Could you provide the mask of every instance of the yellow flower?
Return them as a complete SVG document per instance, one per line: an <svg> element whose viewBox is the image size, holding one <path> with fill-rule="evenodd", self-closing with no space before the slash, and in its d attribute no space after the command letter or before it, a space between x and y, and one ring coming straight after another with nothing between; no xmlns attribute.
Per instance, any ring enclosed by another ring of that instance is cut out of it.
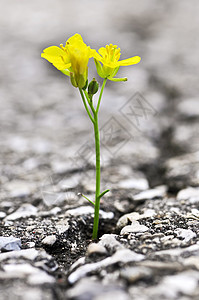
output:
<svg viewBox="0 0 199 300"><path fill-rule="evenodd" d="M52 46L45 49L41 55L44 58L53 64L55 67L66 75L70 76L72 85L76 87L82 88L86 85L87 81L88 73L88 64L89 58L93 57L94 50L93 50L83 42L81 35L77 34L71 37L66 41L66 45L60 44L60 48L56 46Z"/></svg>
<svg viewBox="0 0 199 300"><path fill-rule="evenodd" d="M141 59L139 56L134 56L134 57L119 61L120 55L121 55L120 50L121 49L116 47L118 46L112 44L106 45L106 47L102 47L98 50L99 54L95 51L94 58L97 70L99 76L103 78L108 78L109 80L116 81L124 81L128 79L126 78L113 78L117 73L121 65L122 66L127 66L139 63Z"/></svg>

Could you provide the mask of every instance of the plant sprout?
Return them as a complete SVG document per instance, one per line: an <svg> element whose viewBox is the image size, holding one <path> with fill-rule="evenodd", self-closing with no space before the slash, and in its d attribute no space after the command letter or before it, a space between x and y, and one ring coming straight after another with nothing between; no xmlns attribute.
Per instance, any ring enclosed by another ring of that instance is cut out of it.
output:
<svg viewBox="0 0 199 300"><path fill-rule="evenodd" d="M49 47L44 50L41 56L50 62L59 70L64 74L70 77L71 82L74 87L78 88L85 108L94 128L95 143L96 161L96 180L95 201L90 200L89 198L82 194L80 194L94 206L94 218L92 240L97 239L98 235L100 200L110 189L101 192L100 187L100 169L100 139L98 119L98 115L103 92L106 84L107 80L116 81L127 81L127 78L115 78L120 66L127 66L139 63L141 59L138 55L131 58L123 60L119 60L120 56L120 49L116 45L110 44L100 48L97 53L96 49L92 49L84 43L81 35L75 34L67 40L65 46L60 43L60 47L54 46ZM93 97L98 91L99 85L95 78L88 84L88 63L90 58L94 59L98 75L104 80L99 93L98 101L94 104Z"/></svg>

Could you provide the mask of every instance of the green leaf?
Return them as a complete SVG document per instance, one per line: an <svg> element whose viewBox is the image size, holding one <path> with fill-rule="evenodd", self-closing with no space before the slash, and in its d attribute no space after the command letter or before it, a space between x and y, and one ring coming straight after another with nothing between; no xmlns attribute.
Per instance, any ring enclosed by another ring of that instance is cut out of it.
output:
<svg viewBox="0 0 199 300"><path fill-rule="evenodd" d="M101 199L106 193L110 191L108 188L107 190L106 190L99 195L98 198L99 199Z"/></svg>
<svg viewBox="0 0 199 300"><path fill-rule="evenodd" d="M80 195L86 199L88 201L95 206L95 203L89 199L89 198L84 195L80 193Z"/></svg>

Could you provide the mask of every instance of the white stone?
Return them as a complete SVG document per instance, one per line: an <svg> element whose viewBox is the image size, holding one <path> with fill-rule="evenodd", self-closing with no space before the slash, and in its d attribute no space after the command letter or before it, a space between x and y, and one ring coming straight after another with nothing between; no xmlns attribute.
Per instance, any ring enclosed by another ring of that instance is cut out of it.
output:
<svg viewBox="0 0 199 300"><path fill-rule="evenodd" d="M148 227L144 225L140 225L138 221L133 221L131 225L126 225L128 226L123 227L120 233L120 235L126 235L130 233L132 233L145 232L149 230L149 228Z"/></svg>
<svg viewBox="0 0 199 300"><path fill-rule="evenodd" d="M132 222L132 220L139 220L140 214L136 212L134 212L132 213L126 214L119 218L118 223L117 221L117 226L118 228L122 228L127 225L129 221Z"/></svg>
<svg viewBox="0 0 199 300"><path fill-rule="evenodd" d="M62 174L67 172L73 169L72 164L72 162L71 161L65 162L67 161L52 161L51 164L51 168L52 166L53 173Z"/></svg>
<svg viewBox="0 0 199 300"><path fill-rule="evenodd" d="M99 213L101 217L101 218L106 219L113 219L114 217L114 213L112 212L106 212L102 210L100 210Z"/></svg>
<svg viewBox="0 0 199 300"><path fill-rule="evenodd" d="M9 208L13 206L13 202L9 201L2 201L1 203L0 201L0 206L3 208Z"/></svg>
<svg viewBox="0 0 199 300"><path fill-rule="evenodd" d="M35 242L27 242L26 244L28 248L34 248L35 246Z"/></svg>
<svg viewBox="0 0 199 300"><path fill-rule="evenodd" d="M24 277L26 275L34 273L38 273L38 269L34 267L27 263L22 263L24 264L7 264L3 266L4 271L8 273L14 273L12 274L16 277Z"/></svg>
<svg viewBox="0 0 199 300"><path fill-rule="evenodd" d="M134 197L133 195L133 200L136 201L140 201L148 199L161 198L165 196L165 190L157 189L149 189L151 190L147 190L135 195Z"/></svg>
<svg viewBox="0 0 199 300"><path fill-rule="evenodd" d="M168 298L173 299L174 297L178 297L181 294L189 295L193 295L198 286L199 275L198 272L194 271L185 271L185 272L174 275L170 275L165 277L157 289L162 291Z"/></svg>
<svg viewBox="0 0 199 300"><path fill-rule="evenodd" d="M23 167L27 170L29 171L34 169L39 165L39 161L35 158L31 157L32 158L29 158L23 162Z"/></svg>
<svg viewBox="0 0 199 300"><path fill-rule="evenodd" d="M42 240L42 244L46 245L51 246L55 243L57 239L55 235L51 235L46 237Z"/></svg>
<svg viewBox="0 0 199 300"><path fill-rule="evenodd" d="M41 191L42 199L44 203L47 207L50 207L55 205L57 205L55 206L60 205L66 200L65 193L61 192L61 193L54 191L49 191L46 189ZM49 212L48 213L49 215Z"/></svg>
<svg viewBox="0 0 199 300"><path fill-rule="evenodd" d="M184 100L179 102L178 107L179 112L186 116L191 117L198 117L199 113L198 98L198 97L194 98L186 99Z"/></svg>
<svg viewBox="0 0 199 300"><path fill-rule="evenodd" d="M21 289L20 295L18 291L18 296L20 299L21 300L44 300L42 299L43 297L43 290L39 287L32 287L34 288L29 287L26 291L26 289Z"/></svg>
<svg viewBox="0 0 199 300"><path fill-rule="evenodd" d="M0 219L2 219L6 217L6 213L1 211L0 212Z"/></svg>
<svg viewBox="0 0 199 300"><path fill-rule="evenodd" d="M197 218L198 220L199 216L199 210L195 208L194 207L191 211L191 214Z"/></svg>
<svg viewBox="0 0 199 300"><path fill-rule="evenodd" d="M140 261L144 259L144 255L135 253L135 252L128 249L121 249L116 252L116 253L112 255L114 256L108 257L98 262L93 263L84 265L79 267L79 268L69 275L68 280L70 284L73 284L81 278L86 276L89 272L95 271L99 269L105 268L113 264L119 263L123 263L125 264L129 262L135 262Z"/></svg>
<svg viewBox="0 0 199 300"><path fill-rule="evenodd" d="M156 214L155 210L151 209L147 209L143 214L140 214L136 212L131 213L127 214L126 214L121 217L120 218L117 223L117 227L120 228L124 227L125 226L130 222L131 222L147 218L152 217L154 217Z"/></svg>
<svg viewBox="0 0 199 300"><path fill-rule="evenodd" d="M184 263L182 264L189 267L193 267L196 268L198 271L199 269L199 256L190 256L192 257L185 258L182 263Z"/></svg>
<svg viewBox="0 0 199 300"><path fill-rule="evenodd" d="M75 209L70 209L66 211L66 215L78 216L86 214L93 214L94 212L94 207L90 206L80 206L82 207L73 208Z"/></svg>
<svg viewBox="0 0 199 300"><path fill-rule="evenodd" d="M130 299L126 291L119 286L115 284L109 285L104 284L99 281L94 280L91 278L86 277L79 280L78 283L68 290L66 296L67 299L81 299L88 300L86 299L93 300L108 300L112 299L117 300L130 300ZM113 278L113 274L111 274L112 276Z"/></svg>
<svg viewBox="0 0 199 300"><path fill-rule="evenodd" d="M10 197L14 198L15 197L22 197L27 196L34 192L36 186L33 183L20 180L14 180L10 182L9 182L4 185L4 189L8 191Z"/></svg>
<svg viewBox="0 0 199 300"><path fill-rule="evenodd" d="M50 210L50 214L55 215L56 215L60 212L62 211L60 207L55 207Z"/></svg>
<svg viewBox="0 0 199 300"><path fill-rule="evenodd" d="M61 213L61 208L59 207L55 207L50 210L48 211L40 211L38 214L38 216L44 216L57 215L60 211Z"/></svg>
<svg viewBox="0 0 199 300"><path fill-rule="evenodd" d="M80 266L85 264L86 258L87 257L80 257L78 260L73 263L70 267L70 272L71 272L75 269L76 269Z"/></svg>
<svg viewBox="0 0 199 300"><path fill-rule="evenodd" d="M152 276L152 269L145 267L141 266L137 267L138 266L133 266L131 267L127 267L123 269L122 269L120 273L121 277L127 279L131 284L139 279L144 278L148 278Z"/></svg>
<svg viewBox="0 0 199 300"><path fill-rule="evenodd" d="M177 228L175 231L176 234L177 232L177 237L179 237L183 238L185 242L189 242L192 239L197 236L196 233L189 229L187 229Z"/></svg>
<svg viewBox="0 0 199 300"><path fill-rule="evenodd" d="M43 271L39 271L39 272L35 274L31 274L28 278L28 280L27 280L29 284L34 285L40 285L48 283L54 283L56 281L54 277L50 276L50 275Z"/></svg>
<svg viewBox="0 0 199 300"><path fill-rule="evenodd" d="M69 176L65 178L58 183L58 186L62 189L60 190L66 191L67 189L71 189L76 188L79 183L80 183L81 175L78 173L73 175L67 175Z"/></svg>
<svg viewBox="0 0 199 300"><path fill-rule="evenodd" d="M116 250L123 249L124 247L120 242L115 239L116 235L112 234L104 234L101 238L100 236L100 241L98 243L104 247L107 247L109 249Z"/></svg>
<svg viewBox="0 0 199 300"><path fill-rule="evenodd" d="M0 249L11 243L16 243L16 246L17 244L20 248L21 244L21 240L18 238L12 237L14 236L10 236L8 237L0 237Z"/></svg>
<svg viewBox="0 0 199 300"><path fill-rule="evenodd" d="M81 216L81 215L90 214L94 214L94 207L90 206L82 206L72 209L70 209L66 211L66 215ZM101 217L104 219L110 219L114 218L114 213L112 212L105 212L102 210L99 211Z"/></svg>
<svg viewBox="0 0 199 300"><path fill-rule="evenodd" d="M23 205L13 213L9 215L4 219L7 220L16 220L22 218L27 218L33 216L35 216L37 213L37 208L34 206L28 203L23 203L25 204L21 204Z"/></svg>
<svg viewBox="0 0 199 300"><path fill-rule="evenodd" d="M87 249L87 254L88 256L93 254L94 253L101 254L105 254L107 253L106 248L98 243L93 243L89 244L89 245Z"/></svg>
<svg viewBox="0 0 199 300"><path fill-rule="evenodd" d="M124 189L132 189L145 190L149 188L149 185L147 179L143 178L138 178L140 179L134 178L129 179L122 180L118 183L118 187Z"/></svg>
<svg viewBox="0 0 199 300"><path fill-rule="evenodd" d="M55 227L58 231L59 234L61 234L65 232L69 229L70 225L69 226L68 220L61 219L63 220L58 221L55 226Z"/></svg>
<svg viewBox="0 0 199 300"><path fill-rule="evenodd" d="M188 188L182 190L178 192L177 196L177 200L189 200L190 203L195 203L199 202L199 188L188 187Z"/></svg>
<svg viewBox="0 0 199 300"><path fill-rule="evenodd" d="M130 300L129 296L128 295L125 291L121 290L116 290L114 291L110 290L112 291L107 291L102 293L101 295L98 295L93 299L98 300L108 300L112 299L117 300Z"/></svg>
<svg viewBox="0 0 199 300"><path fill-rule="evenodd" d="M171 258L176 257L177 259L177 257L181 260L180 256L184 254L185 253L190 253L190 256L193 253L198 253L199 256L199 242L195 244L188 247L172 249L158 251L155 253L155 257L173 257ZM183 262L183 259L182 260Z"/></svg>
<svg viewBox="0 0 199 300"><path fill-rule="evenodd" d="M40 252L35 249L26 249L24 250L18 251L14 251L5 253L1 253L0 256L0 261L2 261L6 260L10 258L23 258L31 260L34 260L39 254L40 253L41 255L41 252Z"/></svg>

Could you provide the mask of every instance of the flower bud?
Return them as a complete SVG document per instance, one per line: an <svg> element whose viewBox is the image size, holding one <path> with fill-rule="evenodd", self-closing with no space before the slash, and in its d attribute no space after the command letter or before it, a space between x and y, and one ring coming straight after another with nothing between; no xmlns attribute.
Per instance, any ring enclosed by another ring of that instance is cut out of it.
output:
<svg viewBox="0 0 199 300"><path fill-rule="evenodd" d="M92 96L93 95L97 93L98 91L99 85L97 81L96 81L94 77L93 80L89 83L88 88L88 94Z"/></svg>

